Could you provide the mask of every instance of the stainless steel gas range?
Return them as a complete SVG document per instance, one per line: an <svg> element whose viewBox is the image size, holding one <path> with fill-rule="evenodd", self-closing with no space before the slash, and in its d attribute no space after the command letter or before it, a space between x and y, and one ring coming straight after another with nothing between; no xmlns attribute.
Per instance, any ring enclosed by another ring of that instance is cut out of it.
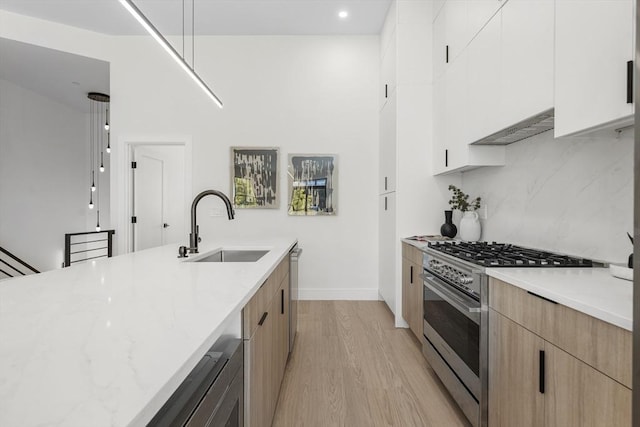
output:
<svg viewBox="0 0 640 427"><path fill-rule="evenodd" d="M447 242L430 242L423 256L423 296L424 337L423 352L428 361L472 424L477 427L488 425L488 277L484 270L489 267L592 267L592 261L508 244L480 242Z"/></svg>

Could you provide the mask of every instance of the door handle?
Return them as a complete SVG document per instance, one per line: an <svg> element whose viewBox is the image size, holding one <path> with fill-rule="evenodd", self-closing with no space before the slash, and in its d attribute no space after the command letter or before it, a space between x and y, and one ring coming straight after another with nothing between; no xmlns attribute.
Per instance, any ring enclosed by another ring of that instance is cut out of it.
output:
<svg viewBox="0 0 640 427"><path fill-rule="evenodd" d="M545 392L545 351L540 349L539 354L539 392L542 394L546 393Z"/></svg>
<svg viewBox="0 0 640 427"><path fill-rule="evenodd" d="M631 60L627 62L627 97L626 102L629 104L633 103L633 79L634 65L634 61Z"/></svg>
<svg viewBox="0 0 640 427"><path fill-rule="evenodd" d="M268 315L268 312L264 312L261 318L258 323L259 326L262 326Z"/></svg>
<svg viewBox="0 0 640 427"><path fill-rule="evenodd" d="M167 223L163 223L163 228L165 228L165 229L169 227L170 225Z"/></svg>

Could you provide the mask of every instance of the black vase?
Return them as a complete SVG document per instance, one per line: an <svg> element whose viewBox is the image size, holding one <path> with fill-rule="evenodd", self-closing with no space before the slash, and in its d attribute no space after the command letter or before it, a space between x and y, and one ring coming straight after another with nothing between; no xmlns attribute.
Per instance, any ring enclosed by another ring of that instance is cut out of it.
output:
<svg viewBox="0 0 640 427"><path fill-rule="evenodd" d="M440 231L442 236L444 236L452 238L456 236L457 232L457 227L453 224L452 219L452 210L444 210L445 218L445 223L441 227Z"/></svg>

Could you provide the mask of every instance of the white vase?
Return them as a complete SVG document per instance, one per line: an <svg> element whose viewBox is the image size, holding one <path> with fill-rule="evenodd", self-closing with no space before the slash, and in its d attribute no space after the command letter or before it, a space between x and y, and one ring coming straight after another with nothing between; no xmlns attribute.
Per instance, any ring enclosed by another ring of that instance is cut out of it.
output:
<svg viewBox="0 0 640 427"><path fill-rule="evenodd" d="M479 241L481 234L481 227L478 214L474 211L468 211L463 213L463 217L461 218L459 230L459 236L462 240L467 241Z"/></svg>

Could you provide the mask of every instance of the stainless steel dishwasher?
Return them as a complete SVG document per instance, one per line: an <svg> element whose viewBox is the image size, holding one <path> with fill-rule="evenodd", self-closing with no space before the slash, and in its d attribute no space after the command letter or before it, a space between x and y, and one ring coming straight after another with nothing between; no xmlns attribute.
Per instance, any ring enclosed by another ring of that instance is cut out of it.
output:
<svg viewBox="0 0 640 427"><path fill-rule="evenodd" d="M244 423L243 368L243 349L242 340L228 337L222 337L211 348L200 361L147 426L158 427L243 427Z"/></svg>
<svg viewBox="0 0 640 427"><path fill-rule="evenodd" d="M297 305L299 297L298 266L298 262L302 251L296 244L289 253L290 259L289 286L290 284L290 303L289 326L289 354L292 351L297 330Z"/></svg>

